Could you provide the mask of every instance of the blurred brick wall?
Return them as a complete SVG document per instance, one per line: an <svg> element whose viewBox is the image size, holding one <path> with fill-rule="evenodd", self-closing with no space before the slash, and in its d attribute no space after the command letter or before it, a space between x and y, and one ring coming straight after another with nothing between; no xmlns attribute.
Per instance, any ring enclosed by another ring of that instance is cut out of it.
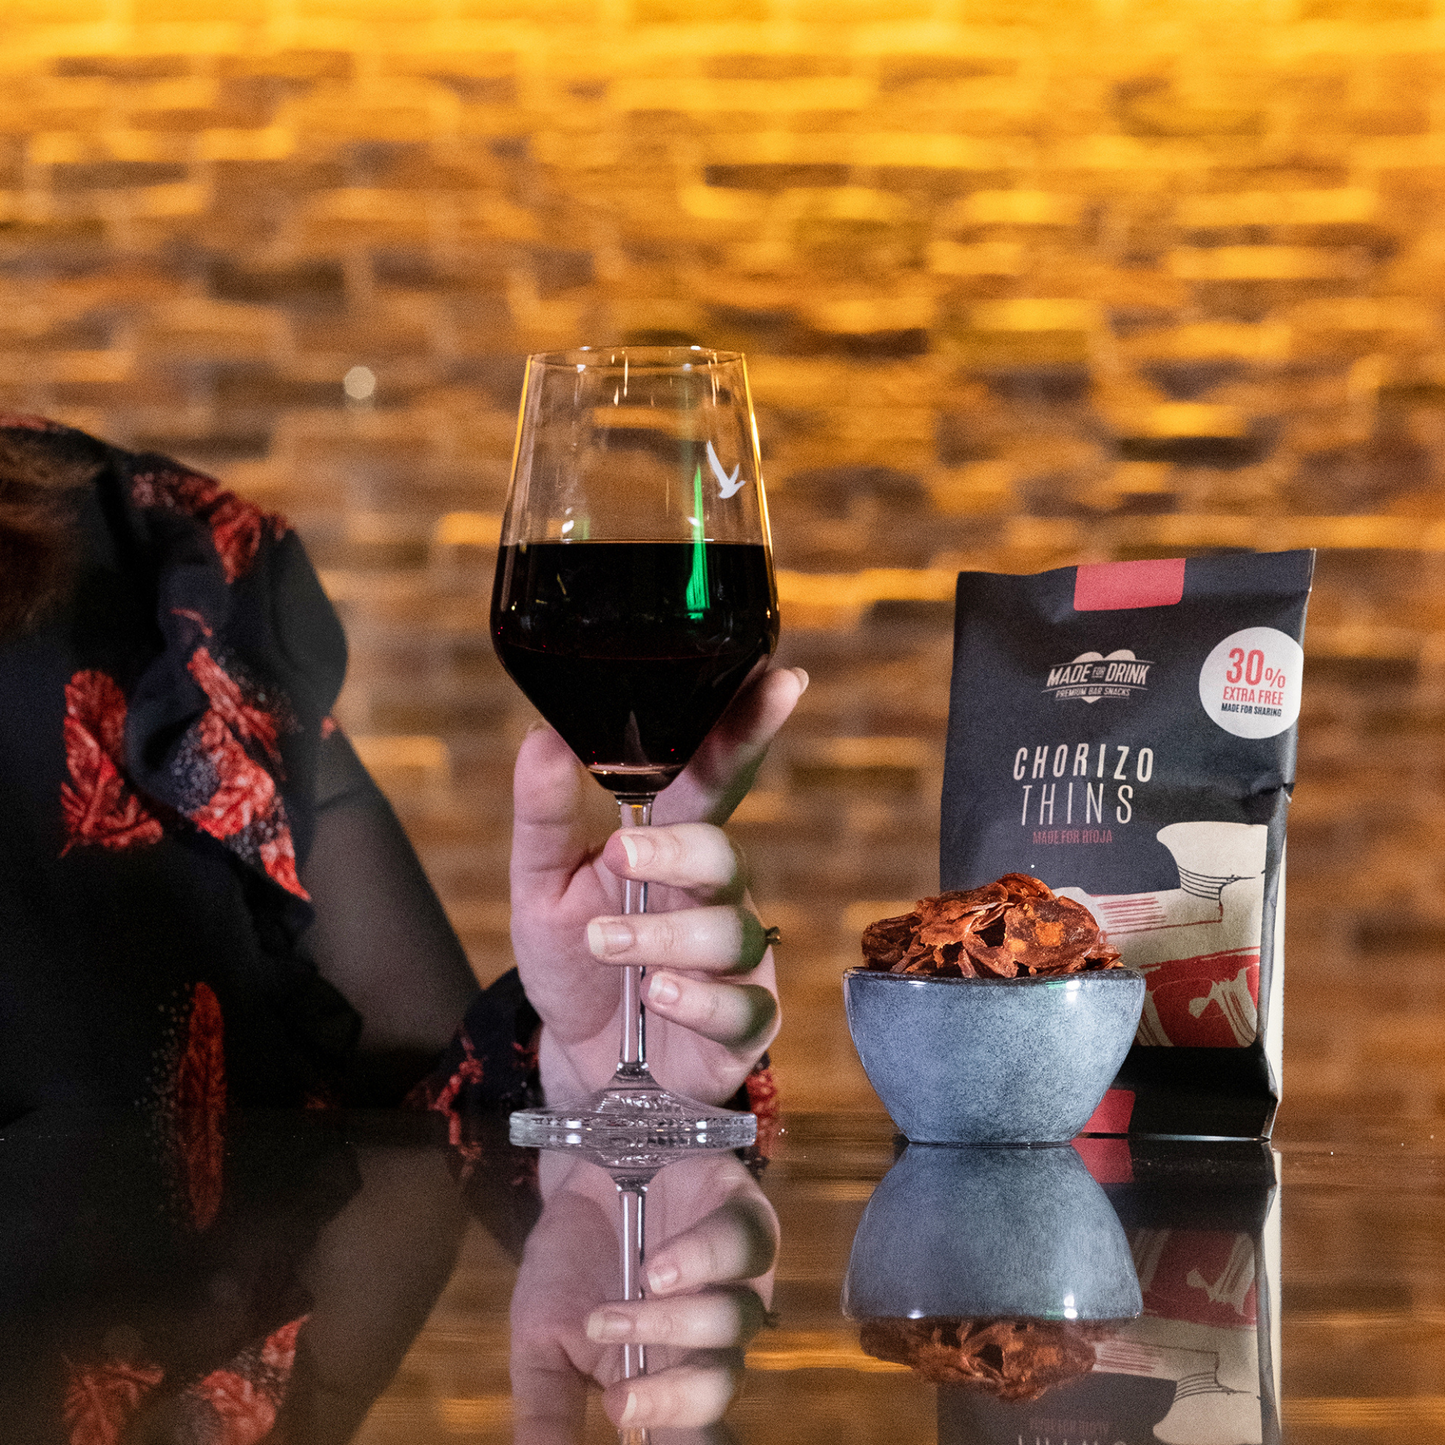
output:
<svg viewBox="0 0 1445 1445"><path fill-rule="evenodd" d="M484 978L507 966L504 877L510 756L530 714L492 659L484 619L523 352L576 342L687 338L748 351L760 413L785 608L785 659L808 666L815 682L736 827L756 864L763 916L781 924L789 1028L778 1050L795 1107L870 1102L843 1029L837 979L863 920L933 887L953 574L961 566L1014 570L1224 547L1320 546L1292 838L1289 1077L1301 1105L1338 1103L1364 1081L1394 1107L1433 1111L1445 1082L1440 978L1445 706L1445 329L1443 0L676 0L7 0L0 60L0 407L48 413L126 443L168 449L292 515L350 627L354 662L340 714L401 810Z"/></svg>

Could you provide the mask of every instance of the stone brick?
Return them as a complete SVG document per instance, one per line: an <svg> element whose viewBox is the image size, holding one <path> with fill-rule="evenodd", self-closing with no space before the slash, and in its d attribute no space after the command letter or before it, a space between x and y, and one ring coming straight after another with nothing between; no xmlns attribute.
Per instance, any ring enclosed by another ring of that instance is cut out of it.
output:
<svg viewBox="0 0 1445 1445"><path fill-rule="evenodd" d="M1256 245L1226 245L1208 248L1177 250L1168 257L1170 273L1183 279L1203 281L1347 280L1360 279L1369 266L1369 257L1358 247L1333 248Z"/></svg>
<svg viewBox="0 0 1445 1445"><path fill-rule="evenodd" d="M227 258L218 258L209 268L207 291L219 300L283 305L308 309L335 308L345 300L345 274L341 265L333 261L317 261L285 266L262 267L239 264Z"/></svg>
<svg viewBox="0 0 1445 1445"><path fill-rule="evenodd" d="M1014 58L961 54L956 55L923 52L912 54L883 54L878 61L879 84L885 93L927 83L967 81L985 77L1011 76L1017 73L1020 63Z"/></svg>
<svg viewBox="0 0 1445 1445"><path fill-rule="evenodd" d="M276 350L284 340L284 323L263 309L198 300L175 300L153 311L140 334L140 343L157 357L237 358L266 356Z"/></svg>
<svg viewBox="0 0 1445 1445"><path fill-rule="evenodd" d="M280 154L271 154L273 147L265 131L246 133L248 141L244 155L227 154L206 157L213 161L211 172L222 210L229 215L253 210L258 205L291 208L296 197L340 188L345 178L340 162L330 159L291 159L292 137L287 133L282 134L283 147ZM262 155L250 142L261 141Z"/></svg>
<svg viewBox="0 0 1445 1445"><path fill-rule="evenodd" d="M235 429L218 426L201 430L178 426L167 426L162 428L136 430L129 439L131 445L140 450L159 452L207 469L218 469L238 460L265 456L270 450L272 437L269 429L262 427Z"/></svg>
<svg viewBox="0 0 1445 1445"><path fill-rule="evenodd" d="M720 117L735 118L739 126L747 126L750 117L766 117L769 124L780 114L799 113L801 126L810 123L800 118L811 112L816 116L811 125L828 131L868 105L875 91L872 82L860 76L821 76L784 80L651 80L619 81L615 89L616 103L625 108L638 111L675 110L685 113L711 112Z"/></svg>
<svg viewBox="0 0 1445 1445"><path fill-rule="evenodd" d="M344 393L339 379L316 380L283 372L272 366L241 363L215 368L212 381L213 395L219 407L250 411L318 407L340 407L344 405Z"/></svg>
<svg viewBox="0 0 1445 1445"><path fill-rule="evenodd" d="M105 0L13 0L7 7L7 21L18 31L23 27L38 25L49 27L103 23L110 19L110 8Z"/></svg>
<svg viewBox="0 0 1445 1445"><path fill-rule="evenodd" d="M839 187L848 184L852 168L839 164L785 163L781 164L729 165L709 165L704 170L704 181L708 186L748 190L777 191L801 187Z"/></svg>
<svg viewBox="0 0 1445 1445"><path fill-rule="evenodd" d="M307 50L290 49L275 51L259 48L218 57L217 72L223 76L275 78L303 84L320 80L345 80L353 74L357 58L351 51Z"/></svg>
<svg viewBox="0 0 1445 1445"><path fill-rule="evenodd" d="M189 169L182 165L149 162L116 160L89 164L59 165L54 167L52 183L58 192L79 192L152 186L186 180Z"/></svg>
<svg viewBox="0 0 1445 1445"><path fill-rule="evenodd" d="M1431 18L1434 9L1429 0L1300 0L1298 13L1301 20L1321 20L1344 21L1368 24L1404 20L1422 20Z"/></svg>
<svg viewBox="0 0 1445 1445"><path fill-rule="evenodd" d="M418 18L418 6L414 3L408 4L403 0L289 0L288 8L295 22L302 27L308 22L338 21L346 24L363 25L390 22L409 22L414 24Z"/></svg>
<svg viewBox="0 0 1445 1445"><path fill-rule="evenodd" d="M131 56L99 54L80 56L60 56L53 61L52 70L56 76L103 77L130 81L166 79L191 75L197 62L189 55L139 55Z"/></svg>
<svg viewBox="0 0 1445 1445"><path fill-rule="evenodd" d="M167 26L173 24L189 25L204 24L216 18L216 7L201 0L134 0L132 14L134 23L139 26Z"/></svg>
<svg viewBox="0 0 1445 1445"><path fill-rule="evenodd" d="M697 8L687 0L631 0L630 9L632 18L640 24L674 23L695 23L698 17ZM720 23L745 21L762 21L768 18L768 0L717 0L716 4L709 7L708 19Z"/></svg>
<svg viewBox="0 0 1445 1445"><path fill-rule="evenodd" d="M855 68L855 62L842 55L817 54L790 52L751 53L706 55L703 59L702 72L709 77L723 80L746 79L788 79L817 76L851 74Z"/></svg>

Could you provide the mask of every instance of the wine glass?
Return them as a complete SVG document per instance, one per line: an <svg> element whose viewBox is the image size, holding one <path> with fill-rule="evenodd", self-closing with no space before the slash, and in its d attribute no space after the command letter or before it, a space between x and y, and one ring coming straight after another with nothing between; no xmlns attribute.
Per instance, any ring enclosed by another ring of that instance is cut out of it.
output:
<svg viewBox="0 0 1445 1445"><path fill-rule="evenodd" d="M617 797L623 826L649 826L653 800L683 769L733 697L777 645L778 613L755 424L742 355L696 348L575 349L529 356L492 603L492 638L503 667L594 776ZM513 1143L557 1147L737 1147L755 1138L755 1118L674 1095L655 1082L646 1063L641 967L626 967L623 988L624 1027L618 1069L609 1085L586 1100L512 1114ZM624 913L646 912L647 885L625 882Z"/></svg>

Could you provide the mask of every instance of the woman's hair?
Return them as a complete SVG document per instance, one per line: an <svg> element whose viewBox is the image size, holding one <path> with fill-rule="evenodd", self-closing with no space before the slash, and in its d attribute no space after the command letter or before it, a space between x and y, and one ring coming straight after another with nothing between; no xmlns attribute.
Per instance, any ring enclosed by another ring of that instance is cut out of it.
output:
<svg viewBox="0 0 1445 1445"><path fill-rule="evenodd" d="M75 489L95 474L96 462L56 455L45 447L39 434L0 429L0 637L16 634L36 624L67 590L75 558L73 503Z"/></svg>

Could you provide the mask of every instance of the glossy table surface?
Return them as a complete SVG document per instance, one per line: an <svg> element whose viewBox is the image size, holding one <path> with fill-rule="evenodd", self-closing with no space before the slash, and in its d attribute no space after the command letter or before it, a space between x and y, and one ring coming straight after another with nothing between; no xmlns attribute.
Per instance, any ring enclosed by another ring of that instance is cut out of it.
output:
<svg viewBox="0 0 1445 1445"><path fill-rule="evenodd" d="M904 1151L881 1114L790 1117L758 1181L780 1228L769 1324L751 1339L735 1397L716 1427L651 1433L654 1441L980 1441L1360 1442L1434 1439L1445 1431L1445 1135L1432 1121L1292 1118L1286 1112L1271 1144L1099 1140L1060 1150ZM58 1116L27 1120L0 1135L0 1193L8 1279L0 1284L0 1403L17 1442L290 1442L614 1441L619 1437L583 1372L615 1376L618 1346L588 1347L580 1319L617 1288L618 1216L611 1179L591 1166L531 1157L493 1140L460 1152L419 1116L242 1116L180 1142L132 1119ZM648 1187L648 1244L691 1226L730 1192L754 1187L730 1155L658 1175ZM1050 1385L1045 1368L1061 1351L1073 1359ZM993 1377L991 1391L960 1376Z"/></svg>

